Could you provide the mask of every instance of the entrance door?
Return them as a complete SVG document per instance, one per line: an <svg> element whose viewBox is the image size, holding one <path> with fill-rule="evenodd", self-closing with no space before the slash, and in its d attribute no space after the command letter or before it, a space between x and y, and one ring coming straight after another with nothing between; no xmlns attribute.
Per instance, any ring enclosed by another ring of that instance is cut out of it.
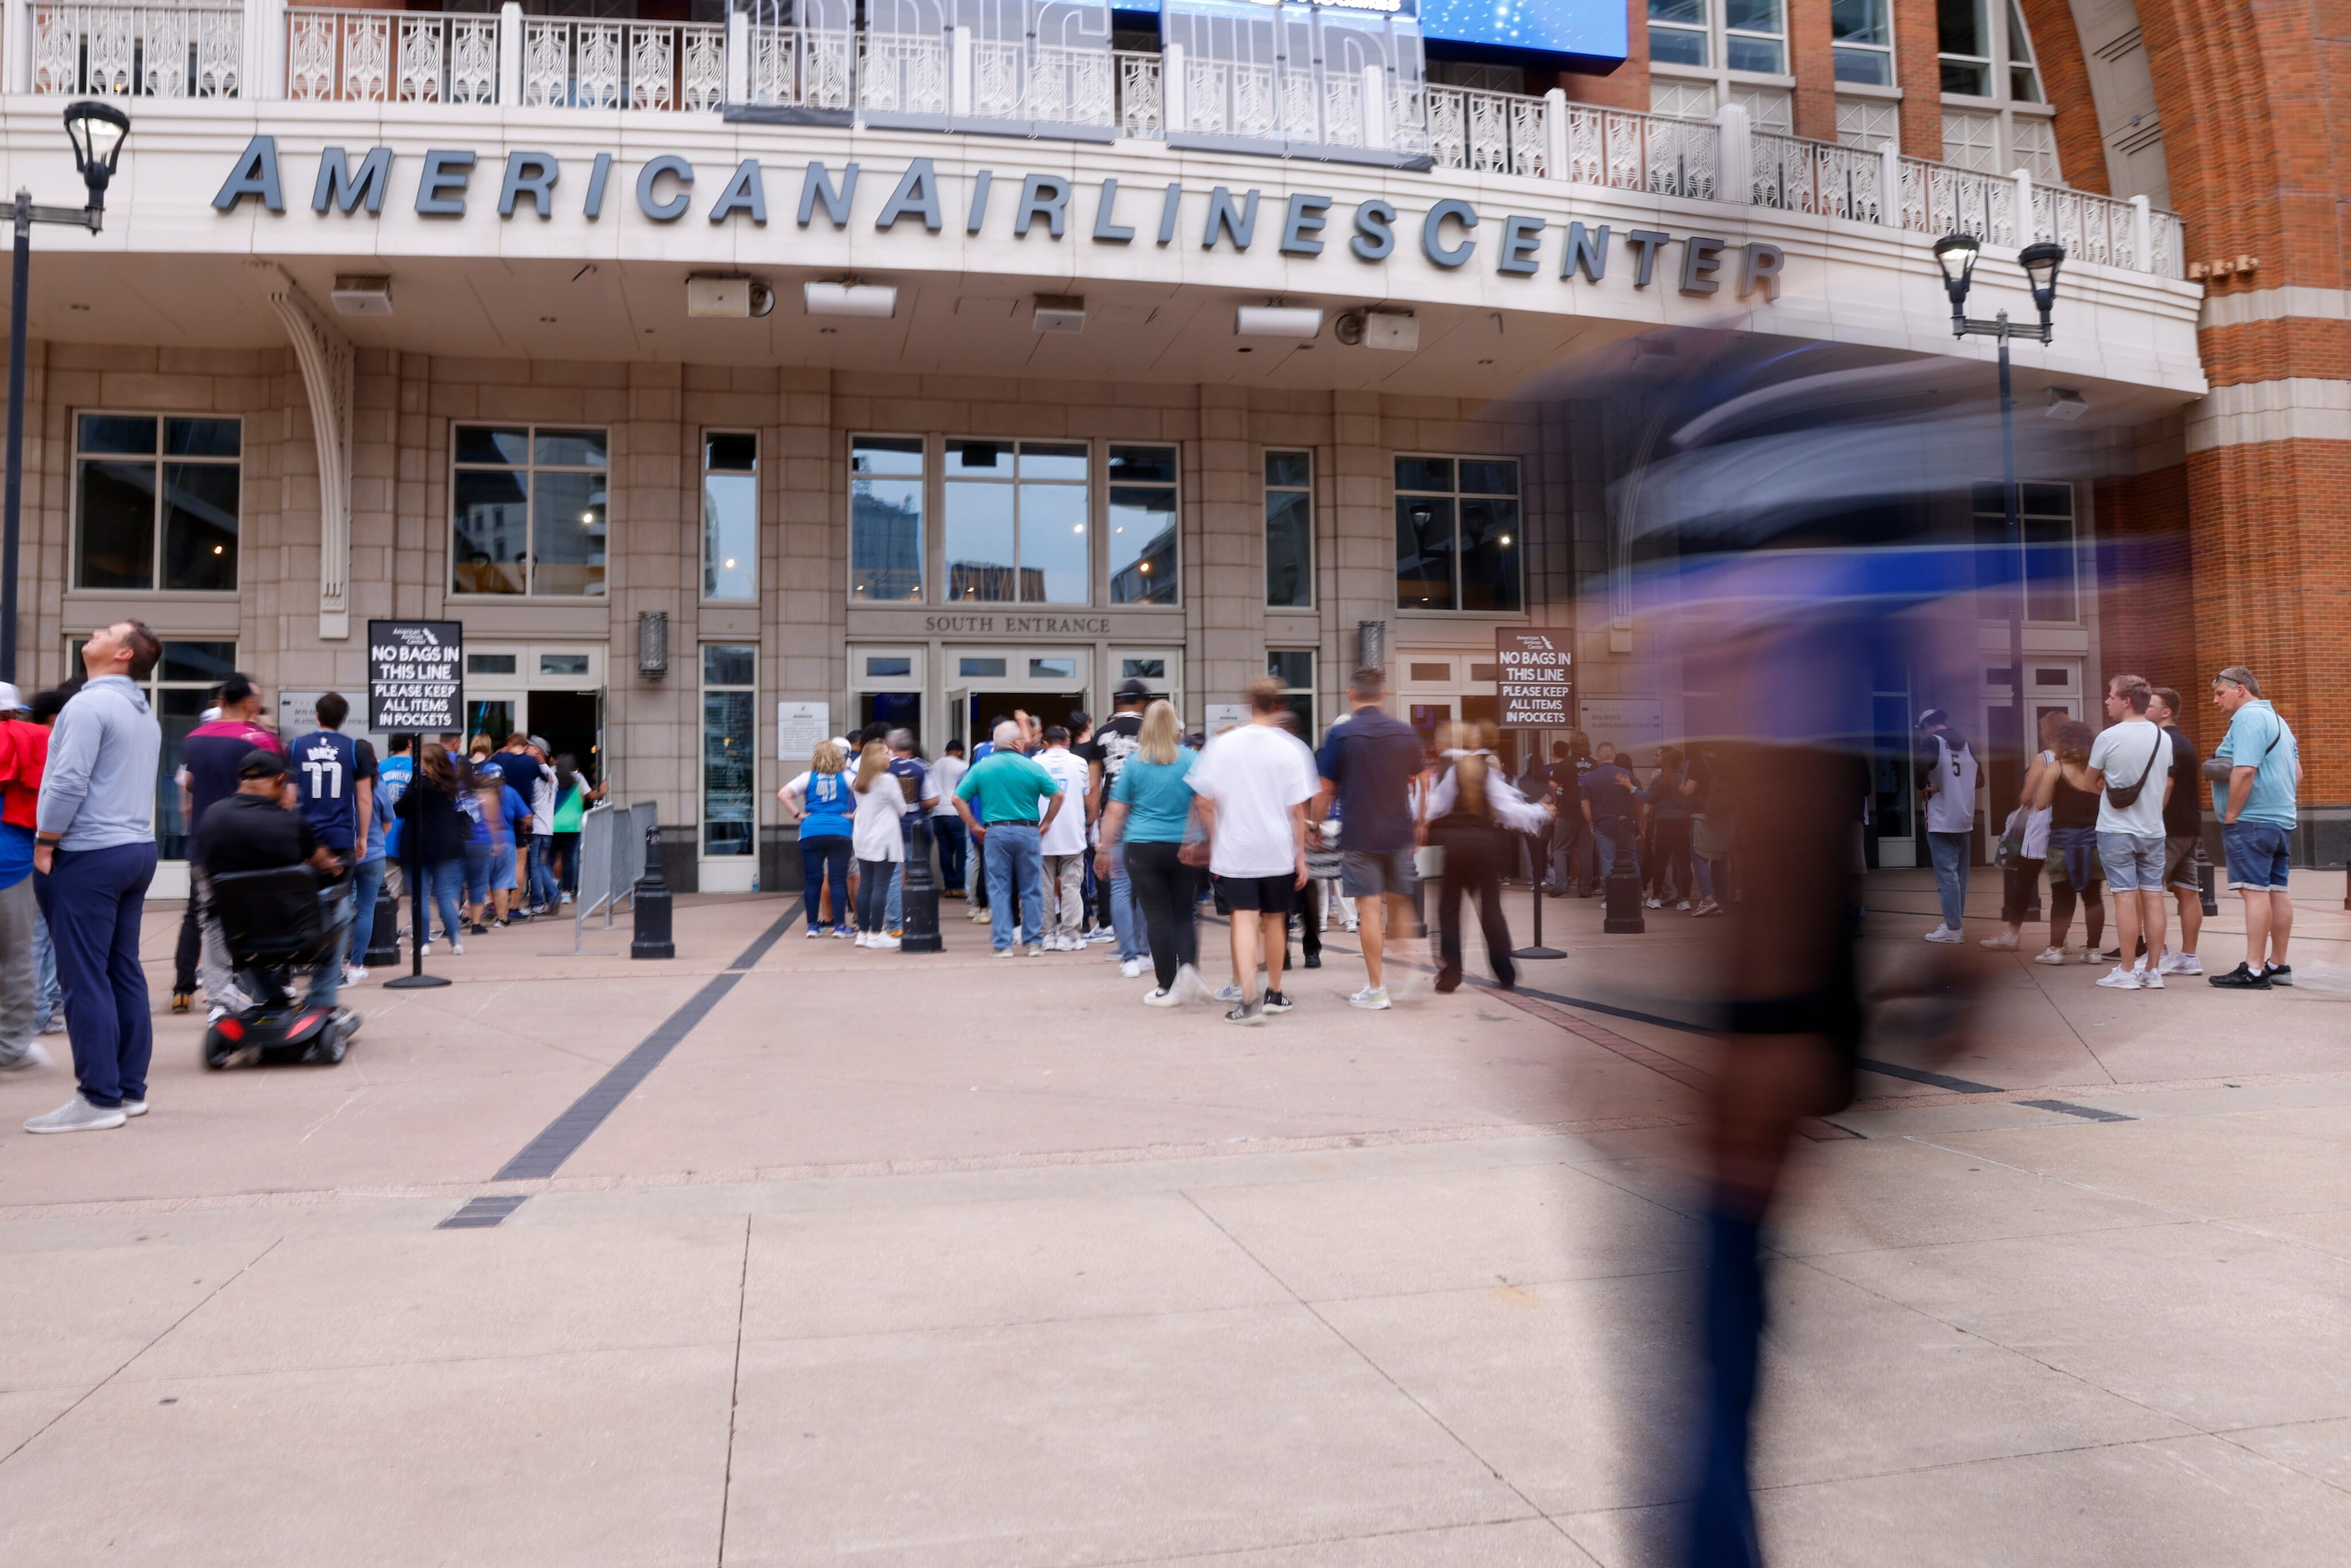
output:
<svg viewBox="0 0 2351 1568"><path fill-rule="evenodd" d="M548 740L550 758L568 755L594 781L606 778L610 761L603 744L603 648L592 645L484 643L467 650L465 694L467 736L485 734L497 746L517 728Z"/></svg>
<svg viewBox="0 0 2351 1568"><path fill-rule="evenodd" d="M573 758L575 766L588 768L591 773L601 773L602 726L602 698L600 693L539 691L528 694L528 733L548 741L550 760L562 755Z"/></svg>

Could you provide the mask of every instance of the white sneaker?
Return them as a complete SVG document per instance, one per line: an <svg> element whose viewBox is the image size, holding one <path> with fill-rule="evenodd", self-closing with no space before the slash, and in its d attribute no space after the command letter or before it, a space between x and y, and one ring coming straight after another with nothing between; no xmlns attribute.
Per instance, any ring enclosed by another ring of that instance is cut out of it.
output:
<svg viewBox="0 0 2351 1568"><path fill-rule="evenodd" d="M354 965L346 965L344 982L345 986L354 986L364 982L368 977L368 972L364 967Z"/></svg>
<svg viewBox="0 0 2351 1568"><path fill-rule="evenodd" d="M1143 963L1138 959L1126 959L1120 964L1122 977L1128 978L1139 977L1143 972Z"/></svg>
<svg viewBox="0 0 2351 1568"><path fill-rule="evenodd" d="M1980 939L1980 946L1983 948L1995 951L2015 951L2018 947L2018 938L2012 934L2003 933L1998 936Z"/></svg>
<svg viewBox="0 0 2351 1568"><path fill-rule="evenodd" d="M1350 995L1348 1000L1352 1007L1375 1010L1390 1009L1391 1005L1390 994L1384 987L1376 988L1367 987Z"/></svg>
<svg viewBox="0 0 2351 1568"><path fill-rule="evenodd" d="M1192 964L1179 965L1175 989L1179 1001L1193 1002L1202 1000L1207 993L1206 982Z"/></svg>
<svg viewBox="0 0 2351 1568"><path fill-rule="evenodd" d="M2198 976L2203 974L2199 956L2191 953L2167 952L2158 968L2160 975Z"/></svg>
<svg viewBox="0 0 2351 1568"><path fill-rule="evenodd" d="M1646 906L1650 909L1659 909L1663 907L1661 900L1651 896L1645 901Z"/></svg>
<svg viewBox="0 0 2351 1568"><path fill-rule="evenodd" d="M132 1100L125 1099L120 1107L126 1118L136 1118L148 1114L148 1103L143 1100Z"/></svg>
<svg viewBox="0 0 2351 1568"><path fill-rule="evenodd" d="M884 934L875 934L863 944L870 948L880 950L897 950L903 946L903 938Z"/></svg>
<svg viewBox="0 0 2351 1568"><path fill-rule="evenodd" d="M1677 902L1674 906L1677 911L1686 913L1690 911L1692 907L1691 903L1686 899Z"/></svg>
<svg viewBox="0 0 2351 1568"><path fill-rule="evenodd" d="M2155 989L2165 988L2161 975L2157 969L2149 967L2142 967L2135 971L2139 975L2141 988Z"/></svg>
<svg viewBox="0 0 2351 1568"><path fill-rule="evenodd" d="M2065 949L2056 946L2047 946L2032 960L2040 965L2061 966L2070 962L2070 957Z"/></svg>
<svg viewBox="0 0 2351 1568"><path fill-rule="evenodd" d="M1960 931L1946 926L1939 925L1925 935L1925 940L1943 944L1958 944L1963 941L1963 935Z"/></svg>
<svg viewBox="0 0 2351 1568"><path fill-rule="evenodd" d="M1228 984L1215 989L1211 998L1214 1001L1228 1003L1239 1003L1243 998L1241 988L1236 984Z"/></svg>
<svg viewBox="0 0 2351 1568"><path fill-rule="evenodd" d="M1024 949L1026 956L1041 956L1045 950L1041 944L1031 943Z"/></svg>
<svg viewBox="0 0 2351 1568"><path fill-rule="evenodd" d="M871 945L868 934L860 930L855 936L853 945L857 947L862 948Z"/></svg>
<svg viewBox="0 0 2351 1568"><path fill-rule="evenodd" d="M999 959L1015 957L1020 950L1016 946L1009 946L994 950L993 956Z"/></svg>
<svg viewBox="0 0 2351 1568"><path fill-rule="evenodd" d="M122 1109L99 1107L77 1093L73 1099L53 1112L29 1119L23 1125L28 1134L55 1134L109 1129L123 1126L127 1118Z"/></svg>
<svg viewBox="0 0 2351 1568"><path fill-rule="evenodd" d="M16 1061L0 1065L0 1072L11 1072L54 1066L53 1059L45 1048L35 1040L27 1043L25 1053Z"/></svg>
<svg viewBox="0 0 2351 1568"><path fill-rule="evenodd" d="M2101 988L2123 989L2140 988L2144 981L2140 971L2117 966L2107 974L2098 978L2095 984Z"/></svg>
<svg viewBox="0 0 2351 1568"><path fill-rule="evenodd" d="M827 935L826 929L820 925L811 925L804 933L804 938L809 939L824 939Z"/></svg>
<svg viewBox="0 0 2351 1568"><path fill-rule="evenodd" d="M1181 1005L1182 999L1174 990L1155 988L1144 994L1143 1000L1144 1005L1162 1008L1172 1008Z"/></svg>
<svg viewBox="0 0 2351 1568"><path fill-rule="evenodd" d="M462 956L465 951L462 940L452 938L450 945L452 955Z"/></svg>

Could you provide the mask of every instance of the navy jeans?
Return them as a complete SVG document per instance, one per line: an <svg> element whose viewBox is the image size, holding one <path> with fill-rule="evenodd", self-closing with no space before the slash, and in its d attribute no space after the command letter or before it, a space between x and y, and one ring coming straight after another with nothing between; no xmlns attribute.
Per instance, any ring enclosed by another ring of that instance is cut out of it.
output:
<svg viewBox="0 0 2351 1568"><path fill-rule="evenodd" d="M363 967L372 939L372 925L388 861L383 855L371 860L360 862L351 873L351 915L345 961Z"/></svg>
<svg viewBox="0 0 2351 1568"><path fill-rule="evenodd" d="M1024 940L1031 946L1042 942L1042 862L1040 835L1037 827L1024 823L1000 822L987 825L984 838L993 949L1000 952Z"/></svg>
<svg viewBox="0 0 2351 1568"><path fill-rule="evenodd" d="M804 904L808 930L820 930L821 896L829 876L831 883L833 928L846 931L852 916L849 904L848 876L852 841L846 834L799 840L803 873Z"/></svg>
<svg viewBox="0 0 2351 1568"><path fill-rule="evenodd" d="M951 812L946 814L933 814L927 821L938 847L941 887L944 892L966 892L966 830L959 817Z"/></svg>
<svg viewBox="0 0 2351 1568"><path fill-rule="evenodd" d="M147 842L96 850L56 851L52 873L36 876L34 892L54 941L79 1092L91 1103L109 1108L145 1099L152 1044L150 997L138 949L144 899L157 863L157 844Z"/></svg>

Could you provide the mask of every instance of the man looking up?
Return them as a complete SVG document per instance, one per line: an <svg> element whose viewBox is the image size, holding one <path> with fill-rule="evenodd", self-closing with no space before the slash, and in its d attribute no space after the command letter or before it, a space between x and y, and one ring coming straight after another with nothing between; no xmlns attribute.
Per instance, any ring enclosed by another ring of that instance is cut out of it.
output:
<svg viewBox="0 0 2351 1568"><path fill-rule="evenodd" d="M1250 720L1212 738L1188 776L1210 843L1210 869L1228 907L1234 978L1228 1022L1260 1025L1268 1014L1289 1011L1292 1004L1280 988L1287 925L1298 892L1308 880L1304 844L1304 808L1318 791L1315 763L1305 744L1290 732L1288 699L1280 683L1268 674L1248 684ZM1262 998L1253 995L1260 948L1268 977Z"/></svg>
<svg viewBox="0 0 2351 1568"><path fill-rule="evenodd" d="M146 1111L146 1080L152 1047L149 994L139 952L141 921L158 852L152 820L162 737L142 687L161 656L161 643L142 622L126 621L95 630L81 650L87 684L61 710L54 728L37 808L34 862L36 894L56 946L78 1092L65 1106L26 1123L27 1132L47 1134L112 1128Z"/></svg>
<svg viewBox="0 0 2351 1568"><path fill-rule="evenodd" d="M1401 943L1414 928L1410 914L1415 831L1409 792L1421 763L1420 738L1411 727L1384 712L1384 672L1367 665L1357 670L1348 682L1349 718L1332 728L1316 760L1320 785L1313 815L1320 821L1335 802L1340 815L1341 892L1357 901L1359 933L1366 971L1366 987L1348 998L1352 1006L1376 1010L1391 1006L1384 968L1389 935Z"/></svg>
<svg viewBox="0 0 2351 1568"><path fill-rule="evenodd" d="M2296 737L2261 694L2259 680L2244 666L2229 666L2212 682L2213 703L2231 716L2229 730L2205 770L2214 778L2213 808L2220 814L2229 879L2244 901L2247 958L2233 971L2210 978L2218 988L2262 989L2293 984L2287 956L2294 911L2288 892L2289 841L2297 821L2296 794L2301 771Z"/></svg>

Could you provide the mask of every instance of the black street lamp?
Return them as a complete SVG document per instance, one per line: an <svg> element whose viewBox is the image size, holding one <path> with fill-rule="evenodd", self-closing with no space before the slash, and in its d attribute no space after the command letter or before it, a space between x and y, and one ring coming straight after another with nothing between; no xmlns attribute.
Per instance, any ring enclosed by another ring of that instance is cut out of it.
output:
<svg viewBox="0 0 2351 1568"><path fill-rule="evenodd" d="M1967 317L1964 308L1982 246L1975 236L1959 232L1938 240L1933 247L1951 305L1954 337L1990 336L1998 340L1998 367L2002 440L2005 539L2015 554L2019 576L2009 613L2009 674L2020 757L2029 749L2032 738L2026 727L2022 628L2027 575L2016 463L2010 341L2022 331L2046 346L2053 338L2052 319L2058 275L2066 254L2063 246L2044 240L2026 246L2018 253L2039 317L2038 329L2016 328L2004 308L1990 322Z"/></svg>
<svg viewBox="0 0 2351 1568"><path fill-rule="evenodd" d="M28 190L20 187L12 202L0 203L0 217L11 222L14 232L4 516L0 516L0 682L16 678L24 413L30 233L34 223L72 225L98 234L102 226L104 193L115 172L130 126L128 116L110 103L82 99L66 109L63 119L88 194L88 204L80 209L35 205Z"/></svg>

